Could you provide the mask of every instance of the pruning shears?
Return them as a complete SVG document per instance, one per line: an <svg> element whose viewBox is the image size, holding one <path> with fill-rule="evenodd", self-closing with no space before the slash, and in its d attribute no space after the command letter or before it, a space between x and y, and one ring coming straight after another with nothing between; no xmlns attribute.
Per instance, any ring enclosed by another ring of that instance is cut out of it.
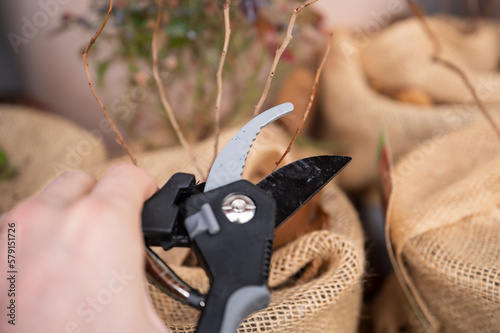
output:
<svg viewBox="0 0 500 333"><path fill-rule="evenodd" d="M296 161L277 170L255 185L241 178L247 155L257 135L263 127L293 110L292 103L284 103L262 113L246 124L223 148L211 167L206 183L197 184L194 174L175 173L160 190L144 204L142 215L142 227L146 245L147 262L146 269L148 279L160 289L175 299L200 310L201 314L196 333L234 333L245 318L252 313L268 306L270 302L268 280L274 231L310 199L350 162L351 158L343 156L315 156ZM210 289L207 294L202 294L182 280L151 250L151 246L161 246L165 251L175 247L191 247L209 279Z"/></svg>

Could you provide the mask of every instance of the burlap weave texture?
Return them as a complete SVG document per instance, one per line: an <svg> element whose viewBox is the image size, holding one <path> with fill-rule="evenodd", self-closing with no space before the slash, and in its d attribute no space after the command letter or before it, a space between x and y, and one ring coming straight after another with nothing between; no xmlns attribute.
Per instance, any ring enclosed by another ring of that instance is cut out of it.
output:
<svg viewBox="0 0 500 333"><path fill-rule="evenodd" d="M320 136L338 146L335 152L353 157L350 167L339 175L339 185L349 191L359 191L376 184L378 177L378 168L377 151L379 141L382 134L390 139L393 157L396 161L424 140L440 136L449 131L455 130L471 124L482 117L477 107L467 102L469 98L465 94L460 95L462 99L460 104L444 104L427 106L404 103L379 94L369 86L368 80L362 66L360 56L366 46L360 45L352 31L344 30L334 30L331 52L326 62L320 85L321 91L322 113L324 128ZM498 109L490 108L490 112L498 114ZM460 78L456 75L455 80L462 85Z"/></svg>
<svg viewBox="0 0 500 333"><path fill-rule="evenodd" d="M331 218L330 229L309 233L275 252L272 257L269 284L271 288L271 302L270 306L248 317L239 328L239 332L356 332L361 302L364 261L363 239L362 232L356 213L343 193L332 183L324 190L321 205ZM245 178L258 181L271 171L274 163L285 149L289 139L279 128L272 126L263 130L252 147L245 169ZM186 152L180 147L137 156L140 166L149 172L161 186L175 171L193 172ZM155 306L160 315L173 332L194 332L199 312L173 300L160 292L150 284L148 290ZM208 291L208 280L201 268L182 266L184 252L164 253L161 249L157 251L186 282L203 292ZM314 278L298 285L295 275L315 259L319 259L322 267ZM194 152L203 168L207 168L211 160L212 140L207 140L193 147ZM233 129L222 133L221 142L225 143L237 130ZM287 163L297 156L288 156Z"/></svg>
<svg viewBox="0 0 500 333"><path fill-rule="evenodd" d="M18 175L11 179L0 181L0 215L10 209L17 202L33 194L51 180L63 172L73 168L90 169L106 158L106 151L99 137L94 135L59 117L43 113L31 108L19 106L1 105L0 110L0 148L6 151L10 164L18 169Z"/></svg>
<svg viewBox="0 0 500 333"><path fill-rule="evenodd" d="M440 332L499 332L500 326L500 140L487 123L481 121L473 126L424 143L408 154L396 165L394 190L391 197L388 226L394 251L406 283L413 292L421 306L438 325Z"/></svg>
<svg viewBox="0 0 500 333"><path fill-rule="evenodd" d="M454 72L440 64L433 61L432 56L435 51L433 42L425 32L420 22L415 18L410 18L391 25L383 30L368 43L360 52L362 65L367 76L377 80L391 89L414 87L425 91L437 101L445 103L462 103L467 95L471 101L472 97L467 88ZM440 43L440 57L449 61L462 69L467 76L479 96L483 101L496 103L500 102L500 75L497 70L497 66L500 59L500 30L498 25L486 20L478 20L475 29L471 31L471 24L469 20L448 16L439 17L425 17L429 27Z"/></svg>

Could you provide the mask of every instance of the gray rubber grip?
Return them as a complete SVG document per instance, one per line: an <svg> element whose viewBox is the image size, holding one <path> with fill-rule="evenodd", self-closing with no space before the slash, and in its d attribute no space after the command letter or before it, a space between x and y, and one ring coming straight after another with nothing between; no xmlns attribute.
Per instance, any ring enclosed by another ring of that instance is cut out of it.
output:
<svg viewBox="0 0 500 333"><path fill-rule="evenodd" d="M186 218L184 222L185 227L188 232L191 239L193 239L198 235L206 231L210 234L213 235L217 234L220 230L219 224L212 210L210 205L207 203L202 206L199 212Z"/></svg>
<svg viewBox="0 0 500 333"><path fill-rule="evenodd" d="M220 333L235 333L243 320L251 314L268 306L270 302L270 294L267 286L248 286L239 289L231 295L227 303L226 304L223 321L221 327Z"/></svg>

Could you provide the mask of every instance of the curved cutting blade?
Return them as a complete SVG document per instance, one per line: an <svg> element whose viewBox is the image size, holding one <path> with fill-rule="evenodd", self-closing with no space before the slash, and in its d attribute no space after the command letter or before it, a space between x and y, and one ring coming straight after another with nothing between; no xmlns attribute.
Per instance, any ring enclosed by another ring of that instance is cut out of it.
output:
<svg viewBox="0 0 500 333"><path fill-rule="evenodd" d="M270 123L283 116L289 113L293 110L293 104L289 103L285 103L274 107L258 115L248 122L224 147L219 154L214 162L210 171L205 185L204 192L207 192L216 188L223 186L241 179L241 177L248 153L261 129Z"/></svg>
<svg viewBox="0 0 500 333"><path fill-rule="evenodd" d="M277 204L277 208L275 222L275 229L281 225L320 190L351 161L351 157L328 155L323 155L306 158L296 161L282 167L271 174L258 183L256 186L263 190L275 199Z"/></svg>

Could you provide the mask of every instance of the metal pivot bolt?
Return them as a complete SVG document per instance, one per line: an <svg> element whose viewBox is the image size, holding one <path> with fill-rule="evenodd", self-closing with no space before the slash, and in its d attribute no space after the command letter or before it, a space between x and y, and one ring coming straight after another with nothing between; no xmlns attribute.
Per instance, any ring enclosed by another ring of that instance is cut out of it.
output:
<svg viewBox="0 0 500 333"><path fill-rule="evenodd" d="M255 214L256 208L255 204L252 199L247 196L239 194L229 194L224 200L222 204L222 210L223 212L230 222L241 224L247 223L253 218Z"/></svg>

